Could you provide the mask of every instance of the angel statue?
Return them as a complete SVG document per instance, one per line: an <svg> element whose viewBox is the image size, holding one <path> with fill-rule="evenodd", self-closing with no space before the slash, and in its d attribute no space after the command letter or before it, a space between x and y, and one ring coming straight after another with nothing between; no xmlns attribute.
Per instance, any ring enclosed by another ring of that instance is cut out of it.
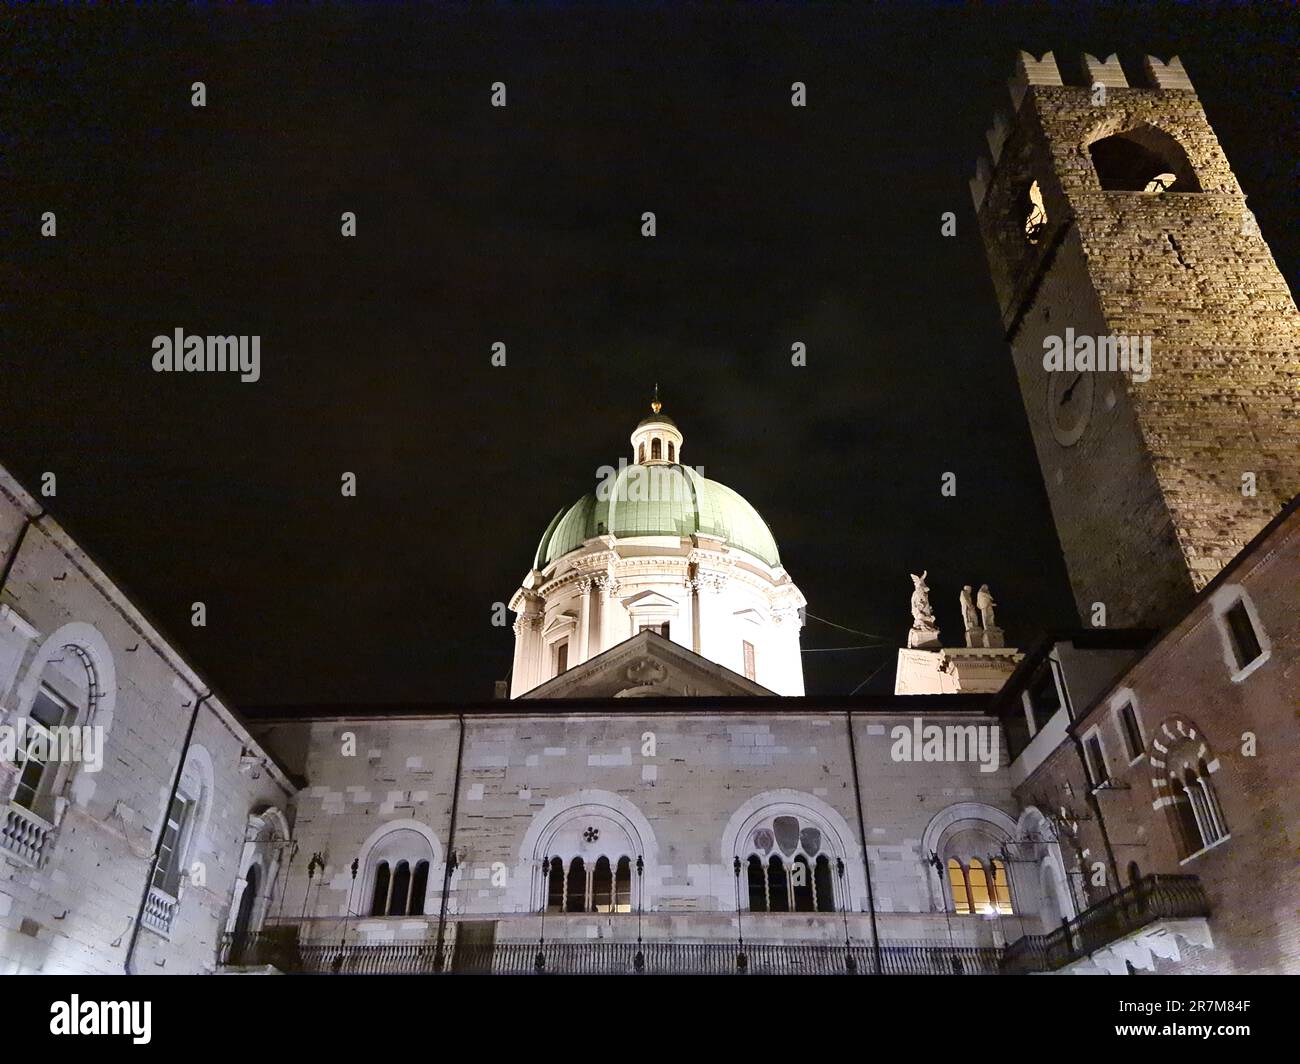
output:
<svg viewBox="0 0 1300 1064"><path fill-rule="evenodd" d="M926 583L927 570L920 575L910 574L914 584L914 589L911 599L911 610L915 628L931 630L936 629L936 622L930 605L928 593L929 589Z"/></svg>

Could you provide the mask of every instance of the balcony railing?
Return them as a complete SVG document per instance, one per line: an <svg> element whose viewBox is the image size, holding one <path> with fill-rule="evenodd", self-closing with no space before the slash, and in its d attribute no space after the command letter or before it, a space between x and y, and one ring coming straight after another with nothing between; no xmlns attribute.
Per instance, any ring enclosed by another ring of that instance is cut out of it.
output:
<svg viewBox="0 0 1300 1064"><path fill-rule="evenodd" d="M1001 970L1005 973L1045 972L1058 970L1160 920L1208 917L1211 909L1197 876L1150 875L1108 897L1049 934L1022 938L1008 946L1001 960Z"/></svg>
<svg viewBox="0 0 1300 1064"><path fill-rule="evenodd" d="M151 886L146 899L143 916L143 924L164 936L169 936L173 919L178 904L178 900L155 886Z"/></svg>
<svg viewBox="0 0 1300 1064"><path fill-rule="evenodd" d="M220 959L221 966L271 966L283 972L311 974L558 974L589 975L658 974L759 974L794 975L873 974L876 952L869 946L856 945L849 947L812 944L747 943L742 953L735 944L711 943L557 942L540 947L536 942L512 942L487 945L446 943L440 959L436 944L428 942L392 943L303 944L298 941L296 925L282 925L249 936L223 936ZM996 974L1000 952L994 948L882 944L880 951L881 974L916 975Z"/></svg>
<svg viewBox="0 0 1300 1064"><path fill-rule="evenodd" d="M3 824L0 828L0 848L16 857L21 861L38 869L44 866L47 855L47 847L53 832L53 826L23 807L11 804L4 811Z"/></svg>

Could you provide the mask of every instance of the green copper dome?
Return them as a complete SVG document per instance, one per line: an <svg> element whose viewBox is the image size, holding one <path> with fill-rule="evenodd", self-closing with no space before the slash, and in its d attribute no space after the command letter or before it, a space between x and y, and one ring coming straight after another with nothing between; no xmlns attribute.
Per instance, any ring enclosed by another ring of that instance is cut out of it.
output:
<svg viewBox="0 0 1300 1064"><path fill-rule="evenodd" d="M748 552L774 568L780 564L777 546L769 528L757 511L738 493L715 481L709 480L685 465L627 465L605 484L555 515L540 542L533 566L539 570L600 534L621 537L668 535L685 537L698 533L719 537L732 547ZM647 475L657 478L646 483Z"/></svg>

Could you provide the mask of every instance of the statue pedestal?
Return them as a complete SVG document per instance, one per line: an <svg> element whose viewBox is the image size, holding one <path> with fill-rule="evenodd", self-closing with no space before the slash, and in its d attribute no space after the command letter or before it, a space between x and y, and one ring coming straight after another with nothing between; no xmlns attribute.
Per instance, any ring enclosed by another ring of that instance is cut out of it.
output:
<svg viewBox="0 0 1300 1064"><path fill-rule="evenodd" d="M983 646L986 648L1001 648L1005 646L1005 640L1003 631L998 627L994 626L982 629L983 639Z"/></svg>
<svg viewBox="0 0 1300 1064"><path fill-rule="evenodd" d="M931 648L936 649L940 648L939 633L938 628L927 628L914 626L908 632L908 648Z"/></svg>
<svg viewBox="0 0 1300 1064"><path fill-rule="evenodd" d="M984 636L984 629L980 628L972 628L965 631L966 648L970 648L985 647Z"/></svg>

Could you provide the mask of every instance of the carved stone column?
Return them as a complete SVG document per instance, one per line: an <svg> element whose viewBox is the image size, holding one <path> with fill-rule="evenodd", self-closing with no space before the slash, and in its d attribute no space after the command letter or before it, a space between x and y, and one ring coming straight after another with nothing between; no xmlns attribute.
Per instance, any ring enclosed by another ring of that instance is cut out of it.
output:
<svg viewBox="0 0 1300 1064"><path fill-rule="evenodd" d="M513 625L516 640L512 672L511 697L517 697L541 683L541 631L544 615L541 611L544 605L540 598L533 596L526 599Z"/></svg>
<svg viewBox="0 0 1300 1064"><path fill-rule="evenodd" d="M618 593L619 584L611 572L593 577L593 585L598 590L599 614L597 625L599 645L592 650L591 656L593 657L614 645L615 639L614 625L615 613L613 602Z"/></svg>
<svg viewBox="0 0 1300 1064"><path fill-rule="evenodd" d="M590 578L584 577L577 582L577 589L581 597L576 641L574 665L584 663L588 658L588 652L590 637L591 611L591 594L593 582Z"/></svg>

